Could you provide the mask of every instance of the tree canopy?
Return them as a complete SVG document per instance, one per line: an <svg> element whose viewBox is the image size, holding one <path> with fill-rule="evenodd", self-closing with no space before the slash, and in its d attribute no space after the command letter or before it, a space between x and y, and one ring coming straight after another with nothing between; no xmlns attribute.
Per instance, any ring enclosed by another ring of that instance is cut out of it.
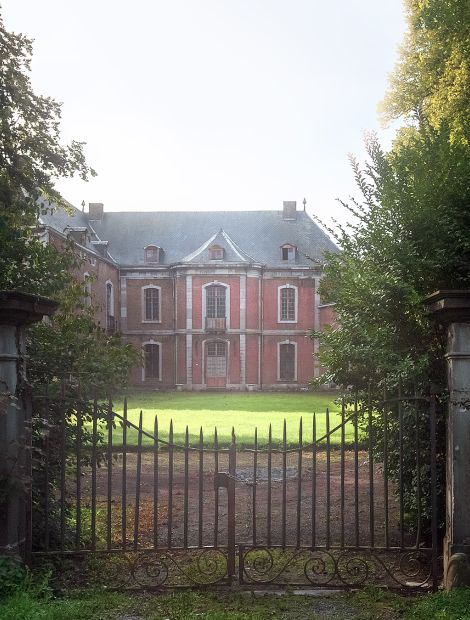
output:
<svg viewBox="0 0 470 620"><path fill-rule="evenodd" d="M391 77L389 90L382 105L383 116L385 120L401 118L415 119L422 115L435 130L448 128L451 142L461 142L470 145L470 3L466 0L405 0L408 25L408 29L401 51L401 58Z"/></svg>
<svg viewBox="0 0 470 620"><path fill-rule="evenodd" d="M324 299L335 302L340 329L329 328L321 335L320 361L327 370L325 379L361 389L370 381L396 384L399 378L414 381L444 381L443 360L443 332L429 320L422 302L425 296L440 288L464 288L470 286L470 147L468 140L469 96L469 3L462 0L407 0L408 27L401 59L392 77L384 108L388 118L400 118L406 123L398 130L390 152L383 151L375 135L367 138L368 159L364 166L352 159L354 174L362 196L360 201L342 202L350 215L350 224L333 232L341 253L329 255L321 290Z"/></svg>

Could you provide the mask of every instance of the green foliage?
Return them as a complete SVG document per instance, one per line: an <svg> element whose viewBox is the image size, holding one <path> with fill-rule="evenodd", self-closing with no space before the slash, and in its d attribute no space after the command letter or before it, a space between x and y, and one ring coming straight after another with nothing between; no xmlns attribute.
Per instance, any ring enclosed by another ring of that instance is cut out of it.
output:
<svg viewBox="0 0 470 620"><path fill-rule="evenodd" d="M444 591L435 593L424 597L414 604L405 617L410 620L470 620L470 588L458 588L449 592Z"/></svg>
<svg viewBox="0 0 470 620"><path fill-rule="evenodd" d="M423 115L435 130L450 128L450 142L470 145L470 5L469 0L406 0L408 30L401 52L401 58L391 78L390 89L382 106L385 120L403 117L413 121Z"/></svg>
<svg viewBox="0 0 470 620"><path fill-rule="evenodd" d="M18 560L20 559L7 555L0 555L0 599L24 587L27 581L27 572L23 564Z"/></svg>
<svg viewBox="0 0 470 620"><path fill-rule="evenodd" d="M68 267L53 248L45 246L33 235L37 217L45 200L66 206L63 199L54 187L55 179L77 174L84 180L95 173L85 162L82 143L74 141L67 145L62 145L60 139L60 105L52 99L35 94L32 88L29 76L32 50L32 41L22 35L6 31L0 15L0 248L0 289L16 289L31 293L47 294L60 289L60 280L66 273Z"/></svg>

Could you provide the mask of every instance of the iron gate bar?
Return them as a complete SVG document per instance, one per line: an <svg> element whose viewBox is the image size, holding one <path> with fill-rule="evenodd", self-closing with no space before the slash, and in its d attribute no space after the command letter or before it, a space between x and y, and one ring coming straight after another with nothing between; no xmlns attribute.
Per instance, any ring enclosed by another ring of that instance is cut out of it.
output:
<svg viewBox="0 0 470 620"><path fill-rule="evenodd" d="M313 439L312 446L312 502L311 506L312 512L311 543L311 546L314 547L316 542L316 466L317 454L316 431L316 414L314 411L313 415L312 426L312 435Z"/></svg>
<svg viewBox="0 0 470 620"><path fill-rule="evenodd" d="M141 483L142 455L142 424L143 422L141 409L139 417L139 430L137 446L136 480L135 499L134 524L134 542L133 546L135 552L138 549L139 533L140 505Z"/></svg>
<svg viewBox="0 0 470 620"><path fill-rule="evenodd" d="M61 438L61 450L60 448L61 456L61 469L60 492L60 545L61 551L65 551L65 522L66 500L66 436L65 403L64 399L65 391L65 385L62 380L61 387L60 410Z"/></svg>
<svg viewBox="0 0 470 620"><path fill-rule="evenodd" d="M201 425L200 429L199 442L199 512L198 535L198 545L201 549L203 545L203 484L204 464L203 457L204 459L203 442L203 430Z"/></svg>
<svg viewBox="0 0 470 620"><path fill-rule="evenodd" d="M420 438L419 417L419 413L417 408L415 412L416 436L416 468L417 490L417 519L418 519L416 535L416 547L418 550L421 537L421 474L420 451Z"/></svg>
<svg viewBox="0 0 470 620"><path fill-rule="evenodd" d="M91 505L91 544L92 550L96 550L96 513L97 509L96 502L97 501L96 494L97 459L97 402L95 397L93 405L92 437L92 450L91 463L92 477L91 486L92 490Z"/></svg>
<svg viewBox="0 0 470 620"><path fill-rule="evenodd" d="M369 520L370 542L371 548L374 548L375 542L375 524L374 501L374 463L373 442L375 435L372 423L372 414L371 391L369 384L368 393L368 418L369 450L368 454L369 458ZM343 432L344 434L344 427Z"/></svg>
<svg viewBox="0 0 470 620"><path fill-rule="evenodd" d="M189 443L189 431L188 426L186 426L185 435L184 462L184 491L183 524L183 546L186 547L188 543L188 517L189 499L188 495L189 473L189 453L188 449Z"/></svg>
<svg viewBox="0 0 470 620"><path fill-rule="evenodd" d="M331 458L330 451L331 447L330 442L330 424L329 409L327 406L326 413L326 433L327 437L326 452L326 547L329 548L330 544L330 515L331 493L331 488L330 484L331 476Z"/></svg>
<svg viewBox="0 0 470 620"><path fill-rule="evenodd" d="M400 531L400 537L401 547L404 547L404 502L403 479L403 415L402 400L398 400L398 423L399 439L398 437L399 445L399 491ZM401 385L400 383L398 388L399 396L401 398Z"/></svg>
<svg viewBox="0 0 470 620"><path fill-rule="evenodd" d="M340 468L340 507L341 533L340 535L341 545L344 546L345 538L345 402L343 397L341 404L341 418L342 422L341 431L341 445Z"/></svg>
<svg viewBox="0 0 470 620"><path fill-rule="evenodd" d="M252 499L252 503L253 507L252 514L252 535L254 546L257 542L257 533L256 510L256 503L257 469L258 447L258 434L257 427L255 427L254 443L253 466L253 476Z"/></svg>
<svg viewBox="0 0 470 620"><path fill-rule="evenodd" d="M286 497L286 493L287 489L286 484L286 462L287 456L286 451L287 447L286 442L286 421L284 418L283 427L283 437L282 468L282 546L284 547L286 543L286 503L287 505Z"/></svg>
<svg viewBox="0 0 470 620"><path fill-rule="evenodd" d="M122 486L121 509L121 517L122 519L121 528L122 546L125 551L127 547L127 397L124 400L124 409L123 413L124 423L122 426L123 432L122 441L123 445L122 450Z"/></svg>
<svg viewBox="0 0 470 620"><path fill-rule="evenodd" d="M109 400L108 407L108 413L107 417L108 427L107 461L107 472L108 476L107 485L107 546L109 550L112 545L112 444L113 416L111 399Z"/></svg>
<svg viewBox="0 0 470 620"><path fill-rule="evenodd" d="M438 583L437 552L438 544L437 504L437 478L436 453L436 396L431 393L430 400L430 432L431 454L431 461L430 465L431 471L431 508L432 552L432 581L433 589L437 591Z"/></svg>
<svg viewBox="0 0 470 620"><path fill-rule="evenodd" d="M216 491L214 499L214 547L217 548L218 546L218 520L219 502L218 491ZM215 427L214 432L214 480L218 475L218 468L219 464L218 457L218 438L217 427Z"/></svg>
<svg viewBox="0 0 470 620"><path fill-rule="evenodd" d="M155 414L154 423L154 431L153 454L153 544L155 551L158 547L158 520L159 486L159 437L158 418Z"/></svg>
<svg viewBox="0 0 470 620"><path fill-rule="evenodd" d="M359 464L358 441L358 418L357 397L357 393L354 402L354 422L353 420L354 428L354 512L355 542L355 546L359 547L360 542L359 529Z"/></svg>
<svg viewBox="0 0 470 620"><path fill-rule="evenodd" d="M46 457L45 470L45 486L44 490L45 494L45 509L44 513L45 523L45 536L44 544L47 551L49 547L49 467L50 453L49 438L51 430L50 426L46 429L45 444L45 453ZM49 411L50 406L49 397L49 387L50 386L46 385L46 394L45 401L46 411Z"/></svg>
<svg viewBox="0 0 470 620"><path fill-rule="evenodd" d="M271 544L271 524L272 514L271 510L272 502L272 426L270 422L269 426L268 443L268 459L267 468L268 470L267 475L268 479L267 498L267 543L269 547Z"/></svg>
<svg viewBox="0 0 470 620"><path fill-rule="evenodd" d="M167 509L168 513L167 536L167 545L170 550L172 546L172 528L173 506L173 422L171 418L170 422L169 437L168 467L168 504Z"/></svg>
<svg viewBox="0 0 470 620"><path fill-rule="evenodd" d="M302 469L302 458L303 454L302 447L302 439L303 441L302 432L303 432L302 425L302 416L299 423L299 447L297 469L297 504L296 521L296 525L297 537L296 535L297 546L300 546L301 534L301 501Z"/></svg>
<svg viewBox="0 0 470 620"><path fill-rule="evenodd" d="M386 397L386 393L384 390L384 411L383 415L384 425L384 435L383 439L384 443L384 456L383 473L384 495L384 509L385 513L384 517L385 525L385 537L386 547L389 548L389 516L388 477L388 415Z"/></svg>

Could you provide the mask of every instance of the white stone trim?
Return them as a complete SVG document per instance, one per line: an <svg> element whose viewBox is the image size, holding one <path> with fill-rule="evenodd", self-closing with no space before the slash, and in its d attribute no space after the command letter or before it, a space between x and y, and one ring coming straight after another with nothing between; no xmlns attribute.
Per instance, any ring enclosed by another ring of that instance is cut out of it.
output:
<svg viewBox="0 0 470 620"><path fill-rule="evenodd" d="M127 319L127 281L126 277L120 277L120 313L121 319ZM123 330L128 326L123 324Z"/></svg>
<svg viewBox="0 0 470 620"><path fill-rule="evenodd" d="M278 323L289 323L293 324L298 322L298 287L291 284L287 283L278 287ZM281 320L281 289L295 289L295 302L294 306L295 310L295 320Z"/></svg>
<svg viewBox="0 0 470 620"><path fill-rule="evenodd" d="M277 343L277 380L286 382L286 379L280 377L280 346L284 344L294 345L294 377L291 382L297 382L297 342L290 339L286 339Z"/></svg>
<svg viewBox="0 0 470 620"><path fill-rule="evenodd" d="M246 315L247 311L246 296L246 275L243 273L240 277L240 329L245 331L246 327Z"/></svg>
<svg viewBox="0 0 470 620"><path fill-rule="evenodd" d="M245 386L246 383L246 338L245 334L240 334L239 340L240 362L240 383Z"/></svg>
<svg viewBox="0 0 470 620"><path fill-rule="evenodd" d="M187 274L186 279L186 329L191 331L192 327L192 276Z"/></svg>
<svg viewBox="0 0 470 620"><path fill-rule="evenodd" d="M151 338L147 341L141 343L142 352L144 359L144 363L142 367L142 381L143 383L147 380L145 374L145 345L159 345L159 376L150 378L150 379L158 381L162 381L162 344L160 341L156 341Z"/></svg>
<svg viewBox="0 0 470 620"><path fill-rule="evenodd" d="M151 284L141 287L141 323L162 323L162 315L161 311L162 301L161 287L156 285ZM159 293L158 298L158 320L146 319L146 306L145 291L148 289L158 289Z"/></svg>
<svg viewBox="0 0 470 620"><path fill-rule="evenodd" d="M187 333L186 338L186 384L191 387L192 383L192 346L193 348L192 339L192 335Z"/></svg>
<svg viewBox="0 0 470 620"><path fill-rule="evenodd" d="M230 285L216 280L204 284L201 288L201 292L202 298L201 302L202 312L202 329L204 330L205 326L206 314L206 289L212 286L222 286L226 288L225 310L226 330L230 329Z"/></svg>

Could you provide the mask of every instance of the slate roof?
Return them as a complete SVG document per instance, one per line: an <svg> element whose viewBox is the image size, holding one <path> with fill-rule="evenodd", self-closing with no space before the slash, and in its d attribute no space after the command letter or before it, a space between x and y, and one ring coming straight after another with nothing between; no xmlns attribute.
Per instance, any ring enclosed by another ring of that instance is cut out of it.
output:
<svg viewBox="0 0 470 620"><path fill-rule="evenodd" d="M326 250L336 252L337 248L325 232L304 211L297 211L296 220L284 220L280 211L166 212L105 212L101 221L92 220L91 225L98 236L91 239L107 241L109 254L122 266L144 266L144 248L149 245L157 245L163 249L162 264L189 263L196 264L209 263L208 248L213 244L221 245L225 251L223 263L255 263L270 266L286 267L286 261L282 261L280 247L288 242L298 248L296 266L312 267L312 262L305 255L322 262ZM74 208L72 217L57 210L54 214L40 217L45 224L62 231L67 226L89 226L87 214Z"/></svg>

